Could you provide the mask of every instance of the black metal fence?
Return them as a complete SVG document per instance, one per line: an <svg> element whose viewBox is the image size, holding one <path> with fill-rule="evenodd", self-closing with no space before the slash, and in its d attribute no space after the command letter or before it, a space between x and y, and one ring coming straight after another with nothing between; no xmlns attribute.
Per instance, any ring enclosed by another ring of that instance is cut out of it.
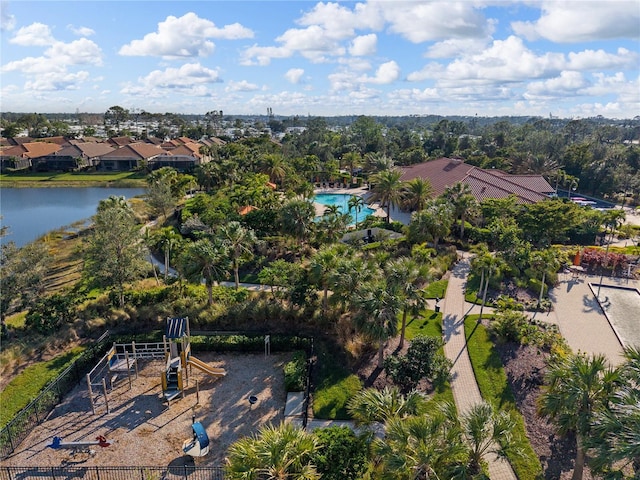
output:
<svg viewBox="0 0 640 480"><path fill-rule="evenodd" d="M86 466L62 467L0 467L0 480L38 480L43 479L66 480L84 479L91 480L190 480L224 480L224 468L220 466L213 467L181 466L170 467L114 467L96 466L90 467Z"/></svg>
<svg viewBox="0 0 640 480"><path fill-rule="evenodd" d="M107 348L109 333L105 332L102 336L54 380L33 400L14 417L0 432L0 460L6 459L29 434L33 429L44 421L49 413L57 406L64 397L79 381L83 380L85 374L97 360L103 356ZM14 477L18 478L30 478L28 477ZM0 477L0 479L11 477Z"/></svg>

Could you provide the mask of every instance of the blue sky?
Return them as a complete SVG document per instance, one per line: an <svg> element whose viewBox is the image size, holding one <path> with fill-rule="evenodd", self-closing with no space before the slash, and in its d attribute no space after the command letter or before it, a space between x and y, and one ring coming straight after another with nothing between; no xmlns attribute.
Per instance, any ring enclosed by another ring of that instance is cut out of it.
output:
<svg viewBox="0 0 640 480"><path fill-rule="evenodd" d="M476 115L483 116L516 115L628 118L640 115L640 0L524 1L382 1L346 2L277 1L1 1L0 110L19 112L102 112L114 105L152 112L201 113L221 109L226 115L265 114L270 107L275 115Z"/></svg>

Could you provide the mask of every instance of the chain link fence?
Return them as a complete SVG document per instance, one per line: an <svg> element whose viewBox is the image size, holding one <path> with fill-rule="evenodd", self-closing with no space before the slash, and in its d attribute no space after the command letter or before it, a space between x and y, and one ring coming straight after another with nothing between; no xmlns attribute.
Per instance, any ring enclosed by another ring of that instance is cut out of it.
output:
<svg viewBox="0 0 640 480"><path fill-rule="evenodd" d="M43 479L66 480L76 479L97 480L178 480L182 479L197 480L224 480L224 468L219 466L215 467L180 466L170 467L109 467L101 466L83 467L79 466L75 467L0 467L0 480L39 480Z"/></svg>

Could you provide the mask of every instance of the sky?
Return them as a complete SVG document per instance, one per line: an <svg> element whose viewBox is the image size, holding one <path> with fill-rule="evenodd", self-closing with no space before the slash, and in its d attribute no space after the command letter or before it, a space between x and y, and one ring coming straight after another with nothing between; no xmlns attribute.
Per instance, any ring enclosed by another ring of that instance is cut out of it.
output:
<svg viewBox="0 0 640 480"><path fill-rule="evenodd" d="M640 0L522 1L439 1L397 0L349 2L281 1L38 1L1 1L0 86L0 111L50 113L103 112L115 104L135 112L203 114L214 109L228 115L266 115L269 108L276 116L403 115L554 116L564 118L582 118L600 115L609 118L631 118L640 115Z"/></svg>

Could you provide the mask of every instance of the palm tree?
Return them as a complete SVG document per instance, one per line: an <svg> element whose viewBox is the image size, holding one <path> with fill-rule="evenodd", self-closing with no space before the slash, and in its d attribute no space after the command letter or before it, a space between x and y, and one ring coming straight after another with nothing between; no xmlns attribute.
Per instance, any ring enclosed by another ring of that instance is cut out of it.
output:
<svg viewBox="0 0 640 480"><path fill-rule="evenodd" d="M538 300L538 307L540 307L544 291L547 271L556 272L560 266L560 262L557 250L552 248L535 252L534 253L531 258L531 268L542 275L540 292Z"/></svg>
<svg viewBox="0 0 640 480"><path fill-rule="evenodd" d="M402 203L404 208L410 211L421 211L426 205L433 195L433 190L429 180L418 177L404 183L402 191Z"/></svg>
<svg viewBox="0 0 640 480"><path fill-rule="evenodd" d="M282 228L285 233L295 236L300 243L304 243L307 234L311 228L315 215L315 210L314 206L311 202L304 200L292 200L283 206L280 212L280 219L282 224Z"/></svg>
<svg viewBox="0 0 640 480"><path fill-rule="evenodd" d="M164 227L156 232L153 238L154 244L162 250L164 254L164 280L167 282L170 265L170 258L171 252L181 244L184 238L178 233L174 227Z"/></svg>
<svg viewBox="0 0 640 480"><path fill-rule="evenodd" d="M447 202L440 199L434 199L428 203L423 210L414 212L411 217L411 223L409 224L408 235L410 240L416 243L421 243L431 239L435 248L437 248L439 240L449 234L453 219L453 215L452 206Z"/></svg>
<svg viewBox="0 0 640 480"><path fill-rule="evenodd" d="M313 435L295 426L291 423L283 423L278 426L267 425L261 428L256 436L242 438L231 445L228 450L226 470L226 477L232 480L318 480L320 476L315 467L311 462L311 458L318 448L317 440Z"/></svg>
<svg viewBox="0 0 640 480"><path fill-rule="evenodd" d="M382 369L384 360L384 347L387 340L393 337L397 334L398 324L398 314L401 308L400 299L385 283L376 283L375 284L363 285L357 295L355 303L357 310L354 320L359 330L379 344L378 351L378 368Z"/></svg>
<svg viewBox="0 0 640 480"><path fill-rule="evenodd" d="M589 356L582 354L575 354L565 358L557 358L552 361L545 379L546 387L540 399L540 413L544 416L554 420L560 434L575 433L576 439L576 457L572 480L582 480L585 458L586 443L591 433L591 426L597 412L609 403L618 375L616 371L608 367L605 356L600 354Z"/></svg>
<svg viewBox="0 0 640 480"><path fill-rule="evenodd" d="M382 275L380 268L375 264L365 261L362 257L353 255L348 251L336 265L331 275L330 281L332 290L331 302L336 305L340 306L344 312L348 308L354 298L354 294L361 284L369 282Z"/></svg>
<svg viewBox="0 0 640 480"><path fill-rule="evenodd" d="M417 415L419 411L425 404L425 398L420 392L413 390L406 395L402 394L397 387L385 387L382 391L375 388L369 388L361 390L347 401L347 410L357 424L369 425L375 422L385 423L394 418L403 418L409 416Z"/></svg>
<svg viewBox="0 0 640 480"><path fill-rule="evenodd" d="M286 165L282 156L275 154L267 154L261 159L259 172L269 175L269 180L276 184L280 184L286 175Z"/></svg>
<svg viewBox="0 0 640 480"><path fill-rule="evenodd" d="M323 213L324 216L339 215L341 212L341 207L338 205L333 204L335 205L326 205L325 209Z"/></svg>
<svg viewBox="0 0 640 480"><path fill-rule="evenodd" d="M328 300L329 282L340 257L338 249L334 246L326 246L317 251L310 259L310 277L323 291L323 315L326 316L328 305Z"/></svg>
<svg viewBox="0 0 640 480"><path fill-rule="evenodd" d="M508 445L512 443L512 433L516 423L507 412L494 412L492 406L484 402L472 406L470 410L459 417L464 440L469 450L469 465L472 474L480 473L482 460L484 456L491 453L500 456L505 456L501 444Z"/></svg>
<svg viewBox="0 0 640 480"><path fill-rule="evenodd" d="M407 315L410 309L416 310L426 305L426 300L423 295L421 288L424 283L425 279L418 264L414 259L407 257L400 257L389 262L385 267L387 282L395 291L402 301L404 306L402 313L402 322L400 335L399 348L402 349L404 345Z"/></svg>
<svg viewBox="0 0 640 480"><path fill-rule="evenodd" d="M357 195L352 195L348 201L348 211L350 214L353 209L355 212L355 223L356 229L358 224L358 214L362 209L365 205L365 201L361 196Z"/></svg>
<svg viewBox="0 0 640 480"><path fill-rule="evenodd" d="M453 206L455 218L460 220L460 225L459 229L460 233L460 239L464 238L464 233L465 221L468 215L474 211L477 207L478 203L475 198L469 185L469 184L458 182L452 186L446 188L444 195L444 197L450 201Z"/></svg>
<svg viewBox="0 0 640 480"><path fill-rule="evenodd" d="M223 242L227 247L231 256L234 275L235 285L237 290L240 284L239 277L239 267L242 262L253 257L253 247L257 242L257 238L255 232L251 229L244 227L240 222L232 221L222 226L219 233Z"/></svg>
<svg viewBox="0 0 640 480"><path fill-rule="evenodd" d="M622 478L622 471L634 468L636 477L640 471L640 416L640 347L626 347L624 353L626 360L619 368L620 379L615 392L608 407L602 411L596 412L592 426L593 434L589 440L587 446L593 448L594 454L590 466L598 472L608 472Z"/></svg>
<svg viewBox="0 0 640 480"><path fill-rule="evenodd" d="M213 305L213 285L217 282L223 280L227 271L228 259L228 250L217 237L212 240L203 238L188 244L181 254L178 265L181 272L185 278L189 281L200 284L204 278L208 294L208 306Z"/></svg>
<svg viewBox="0 0 640 480"><path fill-rule="evenodd" d="M382 208L386 208L387 216L386 221L390 223L390 212L391 208L399 205L402 198L401 188L402 184L400 180L402 173L400 170L392 169L394 170L385 170L377 173L371 177L370 181L374 185L372 191L370 199L373 202L379 202Z"/></svg>
<svg viewBox="0 0 640 480"><path fill-rule="evenodd" d="M468 450L462 442L460 428L457 421L452 421L449 414L443 413L443 407L439 405L426 415L404 418L392 418L387 422L384 437L375 440L372 448L376 465L375 478L386 480L420 480L454 478L468 478L463 474Z"/></svg>

